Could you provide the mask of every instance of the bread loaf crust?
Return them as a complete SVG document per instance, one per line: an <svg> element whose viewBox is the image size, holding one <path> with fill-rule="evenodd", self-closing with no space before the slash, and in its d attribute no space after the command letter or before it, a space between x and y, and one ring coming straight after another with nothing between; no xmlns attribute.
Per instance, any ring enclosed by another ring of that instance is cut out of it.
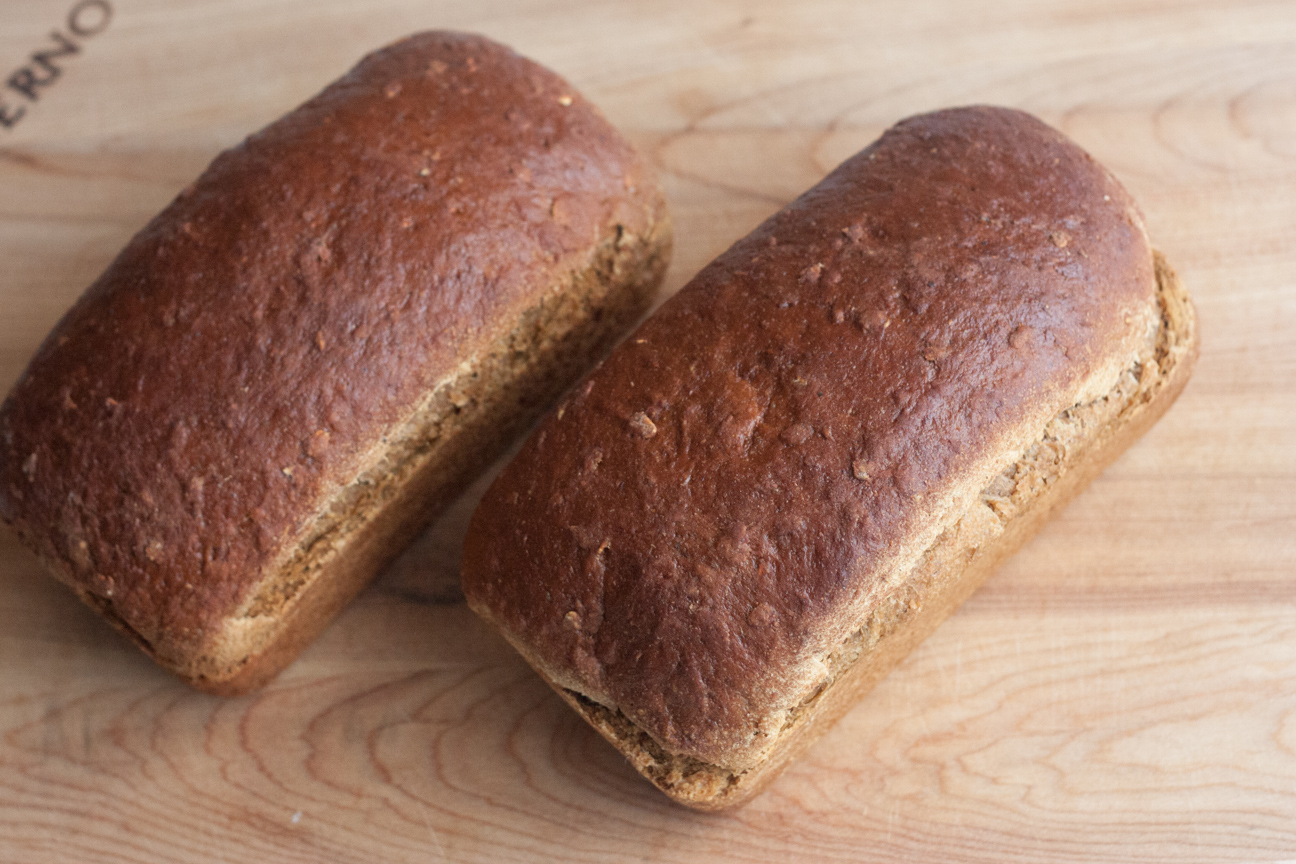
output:
<svg viewBox="0 0 1296 864"><path fill-rule="evenodd" d="M504 442L646 308L669 253L669 224L659 189L633 148L566 81L498 44L469 34L421 33L372 54L316 97L227 152L135 237L48 337L0 411L0 514L62 578L172 670L212 689L240 690L272 675ZM281 625L294 615L310 625L290 635ZM278 643L274 661L243 668ZM437 448L453 453L452 464L435 464ZM420 501L401 490L413 482Z"/></svg>
<svg viewBox="0 0 1296 864"><path fill-rule="evenodd" d="M1162 320L1155 339L1106 394L1088 403L1072 406L1053 419L1029 448L996 476L953 526L943 531L899 584L827 658L828 680L788 713L772 747L757 764L736 770L668 751L623 714L549 680L544 664L532 661L567 703L625 755L645 776L675 800L697 809L716 810L744 803L770 783L783 768L837 720L982 584L997 566L1029 539L1058 508L1062 507L1165 413L1188 381L1196 361L1198 338L1195 312L1183 286L1163 258L1157 257L1158 294ZM528 648L515 642L524 656Z"/></svg>
<svg viewBox="0 0 1296 864"><path fill-rule="evenodd" d="M757 776L792 750L802 711L835 683L842 646L900 594L942 534L957 528L995 476L1018 459L1066 409L1106 398L1126 373L1151 358L1162 323L1152 256L1137 208L1115 179L1060 134L1022 112L980 107L939 112L906 120L720 256L650 319L549 417L484 497L465 542L464 587L472 607L499 627L536 668L655 781L690 804L713 806L741 776ZM698 781L675 791L682 771Z"/></svg>

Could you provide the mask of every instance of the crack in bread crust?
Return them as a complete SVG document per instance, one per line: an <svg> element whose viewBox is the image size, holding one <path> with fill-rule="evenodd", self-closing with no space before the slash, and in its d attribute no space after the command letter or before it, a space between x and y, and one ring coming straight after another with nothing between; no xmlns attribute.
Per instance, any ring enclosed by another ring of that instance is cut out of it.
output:
<svg viewBox="0 0 1296 864"><path fill-rule="evenodd" d="M1023 453L992 480L955 524L938 536L906 578L878 604L864 622L827 657L828 674L809 697L788 712L762 763L739 771L670 751L620 711L551 681L557 692L608 740L622 751L639 772L677 801L699 809L718 809L740 803L758 791L814 739L811 726L828 727L982 583L1002 559L1013 553L1048 517L1130 444L1177 396L1195 361L1197 334L1195 313L1176 275L1160 253L1154 253L1160 325L1145 352L1122 372L1111 390L1091 402L1074 405L1055 416Z"/></svg>

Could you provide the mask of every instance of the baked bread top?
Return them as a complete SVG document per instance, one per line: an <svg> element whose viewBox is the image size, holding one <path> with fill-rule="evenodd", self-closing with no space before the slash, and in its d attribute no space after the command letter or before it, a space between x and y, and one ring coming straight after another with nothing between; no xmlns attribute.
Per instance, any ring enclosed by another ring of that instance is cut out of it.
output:
<svg viewBox="0 0 1296 864"><path fill-rule="evenodd" d="M416 402L588 260L597 238L617 224L636 235L662 217L659 193L634 151L567 82L506 48L476 36L432 31L414 36L374 53L303 106L227 151L136 236L53 330L0 410L0 514L59 574L173 661L202 650L235 611L255 618L254 590L292 554L312 520L382 450L387 432L409 417Z"/></svg>
<svg viewBox="0 0 1296 864"><path fill-rule="evenodd" d="M1158 322L1152 255L1137 207L1117 182L1076 145L1029 114L975 106L938 112L902 122L720 256L644 324L545 421L486 494L467 536L463 575L467 599L556 684L623 713L667 750L740 772L760 762L796 708L828 680L827 658L973 499L1060 411L1106 393L1147 343Z"/></svg>

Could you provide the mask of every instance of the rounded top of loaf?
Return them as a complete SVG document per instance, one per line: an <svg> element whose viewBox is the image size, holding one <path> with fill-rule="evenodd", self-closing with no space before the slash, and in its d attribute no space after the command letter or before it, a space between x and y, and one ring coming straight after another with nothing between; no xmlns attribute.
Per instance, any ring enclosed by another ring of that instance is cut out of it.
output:
<svg viewBox="0 0 1296 864"><path fill-rule="evenodd" d="M493 41L461 33L426 32L376 51L305 104L217 157L201 176L134 237L48 337L0 411L0 512L67 580L105 605L156 652L180 666L197 658L261 581L292 555L317 511L384 446L386 432L409 417L422 398L589 261L598 238L616 230L642 234L660 214L661 195L632 147L562 78Z"/></svg>
<svg viewBox="0 0 1296 864"><path fill-rule="evenodd" d="M917 561L939 531L1062 410L1108 391L1157 323L1152 255L1134 202L1112 176L1063 135L1019 110L972 106L904 120L721 255L643 325L546 420L489 490L471 524L464 557L464 588L472 606L504 629L553 682L619 711L669 751L739 771L758 762L800 705L829 680L828 659Z"/></svg>

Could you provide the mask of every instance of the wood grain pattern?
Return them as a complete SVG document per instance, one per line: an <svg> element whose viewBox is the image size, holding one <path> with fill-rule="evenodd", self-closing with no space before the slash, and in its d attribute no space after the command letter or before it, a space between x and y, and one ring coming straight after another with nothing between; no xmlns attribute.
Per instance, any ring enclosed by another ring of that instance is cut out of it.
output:
<svg viewBox="0 0 1296 864"><path fill-rule="evenodd" d="M1120 176L1144 207L1153 238L1178 268L1200 307L1204 345L1195 378L1173 411L765 794L743 810L718 816L682 811L642 781L463 606L457 591L457 545L479 486L355 603L279 681L259 695L223 702L172 681L44 574L9 534L0 531L0 860L17 862L320 861L1007 861L1270 861L1296 858L1296 3L1286 2L827 2L420 2L116 0L110 27L87 41L14 128L0 131L0 387L8 388L53 322L137 229L221 149L308 97L369 49L420 27L472 28L511 44L568 76L655 159L675 214L678 250L665 292L902 115L946 105L987 101L1026 108L1066 131ZM0 8L0 72L19 68L63 22L71 1L33 0Z"/></svg>

